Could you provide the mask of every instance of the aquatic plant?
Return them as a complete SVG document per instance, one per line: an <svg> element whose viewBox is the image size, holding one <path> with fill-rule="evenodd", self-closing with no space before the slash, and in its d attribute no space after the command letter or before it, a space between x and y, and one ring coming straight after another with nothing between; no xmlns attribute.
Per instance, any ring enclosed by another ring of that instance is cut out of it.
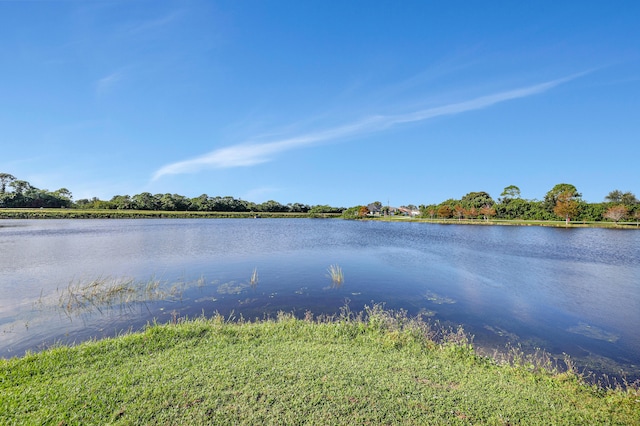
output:
<svg viewBox="0 0 640 426"><path fill-rule="evenodd" d="M247 284L237 283L235 281L232 281L219 285L216 291L221 294L236 295L241 293L247 286Z"/></svg>
<svg viewBox="0 0 640 426"><path fill-rule="evenodd" d="M254 268L253 272L250 279L250 285L253 289L254 288L257 286L258 282L258 277L257 268Z"/></svg>
<svg viewBox="0 0 640 426"><path fill-rule="evenodd" d="M122 278L100 277L86 284L71 282L60 294L58 301L58 306L68 316L97 311L101 313L103 309L107 309L117 306L125 308L135 303L165 299L171 295L162 289L160 281L152 278L147 282L136 281L132 278Z"/></svg>
<svg viewBox="0 0 640 426"><path fill-rule="evenodd" d="M331 279L333 288L337 288L342 286L344 282L344 277L343 272L341 267L336 264L337 265L330 265L328 269L330 279Z"/></svg>

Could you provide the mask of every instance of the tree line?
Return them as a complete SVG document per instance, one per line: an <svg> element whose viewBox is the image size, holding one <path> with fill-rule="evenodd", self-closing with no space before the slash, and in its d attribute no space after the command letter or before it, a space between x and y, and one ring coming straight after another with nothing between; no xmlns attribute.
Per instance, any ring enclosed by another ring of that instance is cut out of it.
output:
<svg viewBox="0 0 640 426"><path fill-rule="evenodd" d="M418 209L422 218L435 219L482 220L496 219L513 220L556 220L561 219L567 221L597 221L610 220L616 222L626 219L640 220L640 202L633 193L613 189L601 203L586 203L574 185L562 183L556 185L546 193L543 200L528 200L522 198L520 188L514 185L506 186L496 202L486 191L471 192L458 199L448 199L438 204L420 205ZM380 208L381 202L375 202L366 206L362 205L351 207L343 212L343 217L356 218L371 216L375 210L381 214L395 214L384 207ZM413 210L415 206L406 206L406 210ZM402 214L401 209L394 212Z"/></svg>
<svg viewBox="0 0 640 426"><path fill-rule="evenodd" d="M6 173L0 173L0 207L11 208L67 208L111 210L191 211L216 212L257 212L321 214L326 213L341 213L345 208L326 205L310 205L298 203L291 203L284 205L274 200L270 200L259 204L229 196L211 196L204 194L194 198L190 198L177 194L153 194L146 192L134 195L116 195L107 201L96 198L73 201L71 192L64 187L56 191L41 190L22 180L17 179L13 175Z"/></svg>
<svg viewBox="0 0 640 426"><path fill-rule="evenodd" d="M65 187L54 191L36 188L27 181L20 180L8 173L0 173L0 208L67 208L113 210L190 211L217 212L258 212L319 214L326 213L341 213L346 218L358 218L372 215L372 205L383 214L394 214L379 202L372 203L367 206L358 205L350 208L292 203L284 205L273 199L259 204L229 196L210 196L206 194L191 198L176 194L153 194L146 192L134 195L116 195L107 201L96 198L73 201L72 193ZM449 199L437 204L410 206L404 210L419 210L421 217L433 219L475 219L540 220L597 221L608 220L616 222L627 219L640 220L640 202L633 193L613 189L601 203L586 203L574 185L559 183L547 192L543 200L522 199L520 189L514 185L506 186L496 202L486 191L471 192L458 199ZM393 210L398 214L402 210Z"/></svg>
<svg viewBox="0 0 640 426"><path fill-rule="evenodd" d="M521 198L520 189L514 185L506 186L496 202L487 192L471 192L459 199L449 199L439 204L419 205L421 216L429 218L483 219L487 220L491 218L514 220L554 220L561 219L567 221L594 221L611 220L616 222L626 219L640 219L640 202L633 193L614 190L608 194L603 202L597 203L588 203L583 200L581 195L573 184L561 183L556 185L546 193L543 200L529 200Z"/></svg>
<svg viewBox="0 0 640 426"><path fill-rule="evenodd" d="M62 188L55 191L50 191L46 189L39 189L33 186L27 181L17 179L13 175L6 173L0 173L0 207L13 208L66 208L73 207L72 196L71 192L67 188Z"/></svg>

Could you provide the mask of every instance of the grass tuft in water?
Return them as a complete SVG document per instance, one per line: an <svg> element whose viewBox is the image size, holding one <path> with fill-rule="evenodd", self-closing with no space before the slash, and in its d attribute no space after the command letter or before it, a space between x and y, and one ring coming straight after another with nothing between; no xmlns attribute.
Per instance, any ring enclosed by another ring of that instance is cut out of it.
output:
<svg viewBox="0 0 640 426"><path fill-rule="evenodd" d="M331 279L333 288L338 288L342 286L344 282L344 277L342 269L339 265L335 264L337 265L330 265L328 269L330 279Z"/></svg>
<svg viewBox="0 0 640 426"><path fill-rule="evenodd" d="M254 269L249 282L251 287L255 289L257 287L258 283L258 276L257 267Z"/></svg>
<svg viewBox="0 0 640 426"><path fill-rule="evenodd" d="M162 288L160 281L153 278L146 282L137 281L131 278L122 278L100 277L88 283L78 283L72 282L60 292L57 305L67 316L79 315L96 311L102 313L104 309L110 309L116 307L123 309L130 308L133 304L151 301L164 300L175 296L175 291L167 291Z"/></svg>

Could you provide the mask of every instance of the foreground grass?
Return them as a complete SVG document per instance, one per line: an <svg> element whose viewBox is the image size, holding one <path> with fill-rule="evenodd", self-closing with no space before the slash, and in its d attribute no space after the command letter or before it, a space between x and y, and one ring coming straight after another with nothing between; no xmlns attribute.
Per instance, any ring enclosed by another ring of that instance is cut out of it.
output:
<svg viewBox="0 0 640 426"><path fill-rule="evenodd" d="M373 307L365 318L348 315L334 321L299 320L283 314L278 319L252 323L229 323L220 317L192 320L176 324L151 326L144 332L68 347L63 347L0 362L0 424L411 424L543 424L640 424L640 395L637 390L604 390L584 384L575 374L534 371L531 366L498 365L489 359L475 355L462 333L437 331L423 323Z"/></svg>

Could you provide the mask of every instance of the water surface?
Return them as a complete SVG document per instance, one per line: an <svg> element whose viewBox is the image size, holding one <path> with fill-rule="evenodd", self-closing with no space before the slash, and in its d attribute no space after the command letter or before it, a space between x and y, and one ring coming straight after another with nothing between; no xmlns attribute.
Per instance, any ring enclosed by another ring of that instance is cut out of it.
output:
<svg viewBox="0 0 640 426"><path fill-rule="evenodd" d="M512 343L531 351L539 347L561 358L565 352L586 369L616 375L622 368L631 379L640 377L640 232L605 229L572 229L533 227L447 225L416 223L394 223L309 219L158 219L118 220L5 220L0 223L0 357L12 357L59 342L69 343L116 334L128 329L138 329L151 320L172 321L188 316L220 314L251 319L274 315L281 310L302 315L308 310L315 314L334 314L347 303L354 312L374 303L384 303L387 308L402 309L452 325L462 324L478 345L490 348ZM69 288L96 280L122 280L157 281L174 293L160 300L68 312L60 304ZM344 272L344 286L333 289L327 268L336 263ZM254 268L258 274L257 286L249 285Z"/></svg>

